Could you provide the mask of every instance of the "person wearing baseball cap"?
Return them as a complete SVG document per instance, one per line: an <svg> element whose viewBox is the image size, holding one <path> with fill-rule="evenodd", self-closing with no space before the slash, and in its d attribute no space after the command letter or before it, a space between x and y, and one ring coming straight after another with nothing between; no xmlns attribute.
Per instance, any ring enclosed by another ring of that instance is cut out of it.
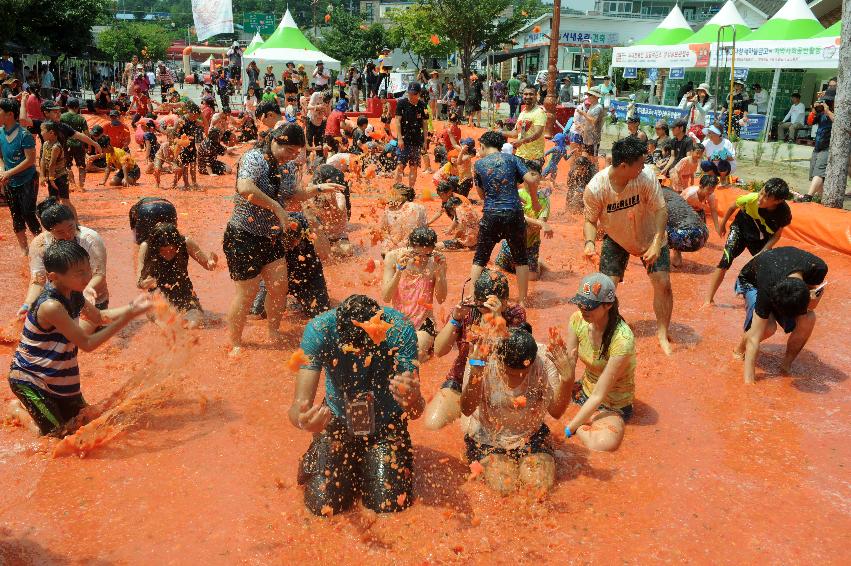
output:
<svg viewBox="0 0 851 566"><path fill-rule="evenodd" d="M629 132L628 136L633 137L646 142L647 138L646 134L640 130L640 118L636 115L631 115L626 120L628 132Z"/></svg>
<svg viewBox="0 0 851 566"><path fill-rule="evenodd" d="M319 90L324 90L328 87L330 80L330 73L324 68L324 64L322 60L318 60L312 74L314 87Z"/></svg>
<svg viewBox="0 0 851 566"><path fill-rule="evenodd" d="M602 273L593 273L583 278L575 295L570 301L580 309L570 317L565 338L551 332L549 351L551 358L557 362L563 356L567 358L568 370L559 377L573 383L577 359L583 362L585 370L580 380L580 388L573 400L582 408L568 421L564 435L569 439L576 435L588 449L599 451L614 451L620 446L624 434L625 422L632 416L635 391L634 375L636 364L635 338L631 329L620 315L614 280Z"/></svg>
<svg viewBox="0 0 851 566"><path fill-rule="evenodd" d="M424 145L427 128L427 121L426 104L420 97L422 90L420 83L414 81L408 84L406 96L397 101L395 126L398 143L398 166L395 178L395 183L401 183L403 174L406 167L408 168L408 186L415 187L419 167L421 163L421 149Z"/></svg>
<svg viewBox="0 0 851 566"><path fill-rule="evenodd" d="M599 102L603 95L598 87L592 87L586 93L586 100L576 109L574 121L580 134L587 153L591 155L597 155L598 148L600 143L605 112L603 107Z"/></svg>

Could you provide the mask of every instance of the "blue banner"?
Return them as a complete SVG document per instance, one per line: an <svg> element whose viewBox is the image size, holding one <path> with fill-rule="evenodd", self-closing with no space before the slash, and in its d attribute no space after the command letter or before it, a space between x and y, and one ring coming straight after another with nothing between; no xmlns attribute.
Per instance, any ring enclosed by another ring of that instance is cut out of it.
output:
<svg viewBox="0 0 851 566"><path fill-rule="evenodd" d="M635 67L627 67L623 69L623 78L626 79L636 79L637 77L637 68Z"/></svg>
<svg viewBox="0 0 851 566"><path fill-rule="evenodd" d="M635 112L642 124L655 124L659 119L664 119L670 124L679 119L685 118L687 114L687 110L674 107L657 105L641 104L636 103L635 105ZM620 101L612 100L609 107L614 109L616 117L620 120L626 120L629 103L625 101Z"/></svg>
<svg viewBox="0 0 851 566"><path fill-rule="evenodd" d="M757 140L761 137L766 124L767 117L765 115L753 114L748 114L748 120L740 129L739 138L747 140ZM709 113L711 123L716 120L714 112ZM726 134L727 125L725 121L721 128L722 132Z"/></svg>
<svg viewBox="0 0 851 566"><path fill-rule="evenodd" d="M746 81L749 73L749 68L736 68L734 71L734 80Z"/></svg>
<svg viewBox="0 0 851 566"><path fill-rule="evenodd" d="M648 71L648 79L653 82L657 81L658 77L658 68L649 68Z"/></svg>
<svg viewBox="0 0 851 566"><path fill-rule="evenodd" d="M678 68L671 68L669 74L670 79L680 80L685 78L685 69L682 67Z"/></svg>

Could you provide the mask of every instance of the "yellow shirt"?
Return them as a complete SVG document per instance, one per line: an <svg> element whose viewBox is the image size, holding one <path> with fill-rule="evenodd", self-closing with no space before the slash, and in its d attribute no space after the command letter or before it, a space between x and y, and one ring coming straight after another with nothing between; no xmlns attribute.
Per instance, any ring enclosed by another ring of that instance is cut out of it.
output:
<svg viewBox="0 0 851 566"><path fill-rule="evenodd" d="M532 129L536 126L544 127L548 118L543 107L539 105L530 111L522 111L518 118L516 128L519 133L518 139L521 140L530 135ZM527 144L523 144L515 150L515 155L523 159L542 159L545 151L545 142L544 137L542 134L539 138Z"/></svg>
<svg viewBox="0 0 851 566"><path fill-rule="evenodd" d="M125 163L131 168L135 166L135 162L129 154L122 149L114 148L112 154L105 155L106 161L108 166L114 169L121 169Z"/></svg>
<svg viewBox="0 0 851 566"><path fill-rule="evenodd" d="M600 350L593 347L590 335L590 324L583 319L580 311L575 311L570 319L570 324L579 341L578 356L585 366L585 371L581 383L584 394L589 397L593 394L594 389L607 364L610 357L617 356L627 356L629 360L621 375L616 376L612 387L603 402L605 406L614 409L619 409L633 404L635 388L634 376L636 363L635 342L633 333L627 324L622 320L616 328L610 344L607 358L599 358Z"/></svg>

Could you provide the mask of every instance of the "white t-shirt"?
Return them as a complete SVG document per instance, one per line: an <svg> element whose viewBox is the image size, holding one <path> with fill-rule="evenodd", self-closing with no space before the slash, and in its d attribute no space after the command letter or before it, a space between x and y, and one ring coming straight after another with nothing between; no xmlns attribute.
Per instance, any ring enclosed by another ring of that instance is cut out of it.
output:
<svg viewBox="0 0 851 566"><path fill-rule="evenodd" d="M710 193L704 201L699 200L698 194L700 187L695 185L687 188L680 194L686 202L697 212L702 211L709 215L716 206L716 200L714 193Z"/></svg>
<svg viewBox="0 0 851 566"><path fill-rule="evenodd" d="M308 106L321 107L315 110L308 110L307 117L314 125L320 125L325 118L325 107L323 94L320 90L311 94L309 99Z"/></svg>
<svg viewBox="0 0 851 566"><path fill-rule="evenodd" d="M337 153L325 159L325 163L332 166L341 171L344 172L348 171L349 164L353 154L344 152L342 153Z"/></svg>
<svg viewBox="0 0 851 566"><path fill-rule="evenodd" d="M650 247L657 232L655 218L656 212L666 207L659 183L652 171L646 167L635 179L628 182L620 193L615 192L609 179L610 166L597 173L587 185L584 194L585 218L605 230L610 238L632 255L641 255Z"/></svg>
<svg viewBox="0 0 851 566"><path fill-rule="evenodd" d="M525 380L515 388L509 388L500 374L500 364L492 358L482 373L483 379L482 397L477 408L471 416L462 418L462 430L478 443L508 450L519 448L525 445L544 423L550 403L559 385L560 378L554 364L546 356L546 347L542 344L538 344L538 353ZM470 366L466 366L463 380L466 387L470 378ZM516 400L521 397L525 397L525 406L519 405Z"/></svg>
<svg viewBox="0 0 851 566"><path fill-rule="evenodd" d="M96 303L100 304L109 299L106 281L106 264L107 254L104 242L97 232L84 226L79 226L76 238L77 243L88 252L93 275L99 274L104 276L102 283L95 289L97 295ZM56 240L48 231L44 231L32 240L29 251L30 267L33 278L42 278L46 273L43 258L45 249Z"/></svg>
<svg viewBox="0 0 851 566"><path fill-rule="evenodd" d="M731 172L735 172L736 168L735 153L735 149L731 141L726 138L722 138L719 144L714 144L707 135L704 139L703 143L705 150L705 159L712 159L712 156L715 151L724 150L733 158L728 161L731 165Z"/></svg>
<svg viewBox="0 0 851 566"><path fill-rule="evenodd" d="M317 86L326 86L330 79L330 75L327 70L316 72L313 78L314 82Z"/></svg>

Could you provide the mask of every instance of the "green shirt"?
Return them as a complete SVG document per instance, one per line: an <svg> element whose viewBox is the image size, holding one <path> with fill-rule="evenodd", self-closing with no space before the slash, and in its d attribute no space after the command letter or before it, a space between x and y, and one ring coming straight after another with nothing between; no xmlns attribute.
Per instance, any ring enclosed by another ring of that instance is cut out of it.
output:
<svg viewBox="0 0 851 566"><path fill-rule="evenodd" d="M518 96L521 84L520 80L516 78L510 78L507 83L508 92L508 96Z"/></svg>
<svg viewBox="0 0 851 566"><path fill-rule="evenodd" d="M74 113L69 111L62 114L60 118L60 122L68 125L78 132L88 134L89 131L86 119L78 113ZM67 142L68 147L80 147L83 143L70 137Z"/></svg>
<svg viewBox="0 0 851 566"><path fill-rule="evenodd" d="M532 206L531 198L526 188L524 187L518 189L518 195L522 202L523 210L525 216L537 219L548 219L550 212L550 202L544 191L538 191L538 199L540 206L540 210L536 213ZM527 223L526 230L526 246L529 248L541 242L540 228Z"/></svg>

